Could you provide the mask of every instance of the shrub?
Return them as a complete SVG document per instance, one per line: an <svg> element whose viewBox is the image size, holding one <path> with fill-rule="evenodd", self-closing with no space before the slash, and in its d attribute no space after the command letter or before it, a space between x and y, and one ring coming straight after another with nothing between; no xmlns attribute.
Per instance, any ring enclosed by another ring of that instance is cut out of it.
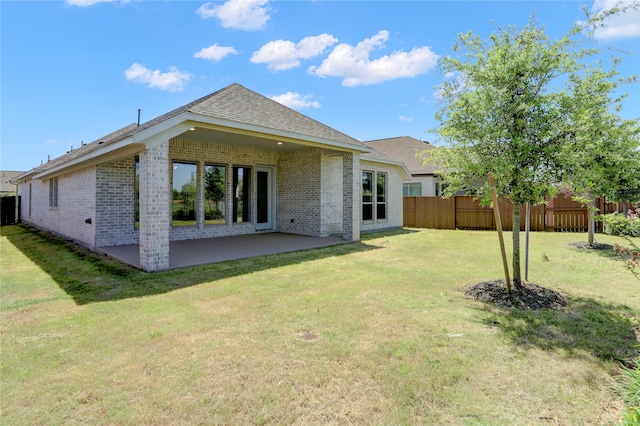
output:
<svg viewBox="0 0 640 426"><path fill-rule="evenodd" d="M626 406L626 411L624 414L621 425L627 426L640 424L640 358L634 362L636 363L629 367L622 367L622 374L618 377L614 388L623 400Z"/></svg>
<svg viewBox="0 0 640 426"><path fill-rule="evenodd" d="M615 213L603 215L600 217L604 225L604 232L610 235L640 237L640 209L635 211L630 209L628 216L620 213Z"/></svg>

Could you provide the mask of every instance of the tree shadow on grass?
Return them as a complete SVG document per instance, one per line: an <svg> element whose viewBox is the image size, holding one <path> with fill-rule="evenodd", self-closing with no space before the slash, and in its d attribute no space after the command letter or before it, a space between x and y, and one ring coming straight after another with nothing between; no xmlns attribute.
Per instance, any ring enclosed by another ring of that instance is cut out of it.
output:
<svg viewBox="0 0 640 426"><path fill-rule="evenodd" d="M491 314L482 321L487 325L499 329L515 343L524 348L535 347L545 350L563 350L568 356L581 357L588 353L597 358L605 361L614 360L630 367L640 355L640 312L624 305L604 303L588 298L570 298L567 306L556 309L530 310L487 307Z"/></svg>
<svg viewBox="0 0 640 426"><path fill-rule="evenodd" d="M622 267L628 270L633 277L640 281L640 259L638 255L640 248L637 244L636 239L628 236L623 236L624 243L611 245L598 243L593 246L589 246L586 242L578 242L570 243L569 246L573 249L583 252L588 255L596 255L610 259L616 259L620 261Z"/></svg>
<svg viewBox="0 0 640 426"><path fill-rule="evenodd" d="M54 279L58 286L71 296L76 303L82 305L97 302L111 301L156 295L191 286L274 268L360 252L381 248L365 242L381 234L374 234L363 237L362 241L321 248L234 260L161 272L145 272L56 236L22 225L2 227L2 236L6 237L15 247ZM382 233L386 236L400 235L411 231L401 229ZM16 307L3 305L3 310L10 310Z"/></svg>

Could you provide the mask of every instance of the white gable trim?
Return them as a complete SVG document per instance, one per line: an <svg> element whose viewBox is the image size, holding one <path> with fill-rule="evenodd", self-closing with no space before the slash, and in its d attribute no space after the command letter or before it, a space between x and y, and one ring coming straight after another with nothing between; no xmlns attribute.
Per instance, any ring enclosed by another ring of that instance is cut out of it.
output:
<svg viewBox="0 0 640 426"><path fill-rule="evenodd" d="M132 144L130 137L121 141L109 145L104 148L93 151L82 156L46 170L35 175L33 179L41 179L46 177L50 177L75 170L132 155L139 152L144 149L144 146L137 144Z"/></svg>
<svg viewBox="0 0 640 426"><path fill-rule="evenodd" d="M34 178L39 179L83 166L93 165L106 161L139 152L144 149L153 148L183 133L196 126L226 131L232 133L263 137L263 138L322 148L331 148L343 151L358 153L372 152L370 148L362 146L295 133L278 130L250 124L217 118L189 112L185 112L143 129L126 138L97 149L79 157L39 173L36 168Z"/></svg>

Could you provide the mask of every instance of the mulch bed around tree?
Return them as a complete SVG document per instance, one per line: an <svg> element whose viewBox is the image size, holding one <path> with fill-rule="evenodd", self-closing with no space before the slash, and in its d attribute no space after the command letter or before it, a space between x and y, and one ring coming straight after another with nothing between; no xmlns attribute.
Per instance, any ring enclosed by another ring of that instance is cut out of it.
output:
<svg viewBox="0 0 640 426"><path fill-rule="evenodd" d="M602 243L594 243L593 245L589 245L588 243L583 241L579 241L579 242L568 243L570 247L584 250L604 250L613 249L613 246L608 244Z"/></svg>
<svg viewBox="0 0 640 426"><path fill-rule="evenodd" d="M519 288L512 287L512 293L508 295L505 280L494 280L479 283L465 288L463 293L467 296L485 302L494 304L503 307L527 310L554 309L562 308L568 304L568 298L560 293L550 289L531 283L525 283Z"/></svg>

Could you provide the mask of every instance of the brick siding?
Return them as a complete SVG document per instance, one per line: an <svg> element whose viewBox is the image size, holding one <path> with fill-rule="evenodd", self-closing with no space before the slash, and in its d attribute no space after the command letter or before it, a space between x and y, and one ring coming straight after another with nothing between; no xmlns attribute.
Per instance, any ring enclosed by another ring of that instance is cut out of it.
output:
<svg viewBox="0 0 640 426"><path fill-rule="evenodd" d="M58 208L49 208L49 179L28 181L18 186L18 195L22 196L22 221L68 237L91 247L140 244L141 266L149 271L169 267L169 241L247 234L255 233L256 203L256 166L272 167L275 172L275 217L273 221L275 231L317 236L341 234L348 240L358 240L360 232L402 226L402 180L397 167L364 160L354 153L328 154L318 147L280 153L177 139L173 139L140 153L140 200L141 228L135 230L135 157L131 156L58 177ZM171 161L178 161L197 164L198 176L198 223L194 226L171 226ZM205 225L202 216L204 205L203 171L205 164L226 165L226 220L225 224ZM361 224L361 169L387 173L387 220ZM251 220L245 223L232 223L233 186L232 180L233 166L250 167L252 171Z"/></svg>
<svg viewBox="0 0 640 426"><path fill-rule="evenodd" d="M316 148L307 149L283 153L280 158L280 166L277 173L277 229L282 232L316 236L321 236L320 222L321 168L321 150Z"/></svg>
<svg viewBox="0 0 640 426"><path fill-rule="evenodd" d="M58 206L54 208L49 208L49 197L50 179L34 180L29 180L23 184L19 185L18 194L22 196L23 203L21 209L21 220L37 227L66 237L91 248L95 248L95 193L96 171L94 166L79 171L57 177L58 183ZM91 219L91 223L85 223L86 219ZM29 189L30 185L32 193L29 198ZM28 205L31 198L31 206Z"/></svg>
<svg viewBox="0 0 640 426"><path fill-rule="evenodd" d="M322 155L321 182L320 217L321 236L336 235L342 235L343 231L343 207L344 203L343 196L343 160L341 155Z"/></svg>
<svg viewBox="0 0 640 426"><path fill-rule="evenodd" d="M345 153L343 156L343 205L344 212L343 217L343 235L345 239L355 241L359 240L360 236L360 228L361 208L360 204L361 196L361 180L359 155L351 153Z"/></svg>
<svg viewBox="0 0 640 426"><path fill-rule="evenodd" d="M96 201L96 217L95 221L96 231L96 247L136 244L139 242L139 234L135 226L135 214L134 210L135 200L135 157L128 158L102 164L96 167L96 186L97 190Z"/></svg>
<svg viewBox="0 0 640 426"><path fill-rule="evenodd" d="M169 181L169 163L168 159L169 147L168 141L140 152L140 217L141 217L139 234L140 254L140 266L145 270L150 271L169 268L169 234L171 199L171 193L168 189Z"/></svg>

